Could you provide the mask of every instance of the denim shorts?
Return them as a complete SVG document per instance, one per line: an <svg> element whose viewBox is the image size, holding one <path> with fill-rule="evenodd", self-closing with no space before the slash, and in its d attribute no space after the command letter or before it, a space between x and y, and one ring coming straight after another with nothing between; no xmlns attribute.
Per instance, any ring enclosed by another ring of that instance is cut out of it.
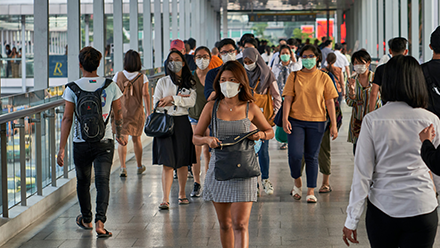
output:
<svg viewBox="0 0 440 248"><path fill-rule="evenodd" d="M188 116L189 122L190 120L191 125L195 125L198 124L198 120L192 118Z"/></svg>

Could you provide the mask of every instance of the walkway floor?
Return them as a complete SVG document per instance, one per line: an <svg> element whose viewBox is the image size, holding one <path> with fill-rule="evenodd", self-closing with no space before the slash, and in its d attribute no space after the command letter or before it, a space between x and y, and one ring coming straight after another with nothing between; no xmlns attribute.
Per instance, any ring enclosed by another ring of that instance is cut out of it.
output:
<svg viewBox="0 0 440 248"><path fill-rule="evenodd" d="M73 194L57 211L42 217L38 223L32 225L3 246L10 248L20 247L24 248L111 247L221 247L219 236L219 225L216 218L216 214L211 202L206 202L199 198L192 198L188 206L177 205L177 179L173 184L170 211L158 211L158 205L161 199L161 167L151 165L151 145L145 147L143 160L148 170L141 176L135 174L135 159L128 161L128 177L122 180L116 172L111 177L111 196L108 212L107 229L113 232L113 237L106 239L96 239L96 232L79 229L75 223L75 218L79 213L79 206ZM287 151L278 150L278 144L274 139L270 144L270 155L271 159L270 178L274 185L275 190L273 195L262 194L257 203L253 205L250 221L250 247L335 247L345 247L342 238L342 230L345 220L353 170L352 145L346 142L350 109L344 105L344 122L339 136L332 144L332 169L331 184L334 191L328 194L317 194L318 204L307 204L304 199L296 202L289 194L293 184L287 162ZM364 221L362 219L358 230L359 244L353 247L369 247ZM191 192L193 180L189 178L186 189L187 195ZM439 234L435 247L440 247ZM318 186L322 180L321 174L318 178ZM94 189L92 198L96 195Z"/></svg>

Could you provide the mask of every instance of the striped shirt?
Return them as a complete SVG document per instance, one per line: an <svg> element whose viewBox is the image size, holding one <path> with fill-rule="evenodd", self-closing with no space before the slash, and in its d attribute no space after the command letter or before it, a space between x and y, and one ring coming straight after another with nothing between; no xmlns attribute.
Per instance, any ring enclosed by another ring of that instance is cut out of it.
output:
<svg viewBox="0 0 440 248"><path fill-rule="evenodd" d="M356 144L358 138L354 135L352 123L353 123L355 118L362 121L364 115L369 114L369 98L372 87L372 82L374 77L374 73L370 70L368 78L369 83L367 87L363 87L360 83L357 74L355 77L356 82L355 85L355 98L351 99L347 93L346 96L346 102L348 106L352 107L352 115L350 121L350 127L348 133L348 137L347 141ZM376 102L375 109L382 107L382 102L380 97L380 93L379 92ZM349 85L350 84L346 83L346 92L349 92Z"/></svg>

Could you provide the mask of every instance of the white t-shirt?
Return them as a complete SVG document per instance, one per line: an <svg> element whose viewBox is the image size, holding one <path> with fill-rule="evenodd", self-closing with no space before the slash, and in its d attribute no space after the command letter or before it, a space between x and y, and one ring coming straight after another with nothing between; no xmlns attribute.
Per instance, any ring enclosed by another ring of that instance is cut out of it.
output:
<svg viewBox="0 0 440 248"><path fill-rule="evenodd" d="M117 85L113 81L107 88L102 91L102 97L101 99L103 107L102 109L102 113L104 121L109 117L109 113L111 108L112 102L118 99L122 96L122 93ZM102 77L84 77L75 81L75 82L82 90L91 92L95 91L104 85L106 79ZM74 135L73 142L86 142L82 139L80 130L79 121L74 113ZM76 106L77 98L73 91L67 86L62 97L67 101L74 103ZM106 126L105 134L103 139L113 139L112 130L110 120Z"/></svg>
<svg viewBox="0 0 440 248"><path fill-rule="evenodd" d="M137 76L139 72L129 72L125 70L122 71L124 75L128 80L132 80ZM144 79L143 83L145 84L145 83L149 82L147 77L144 73L143 75L143 79ZM119 72L117 73L116 73L112 80L115 82L117 82L117 80Z"/></svg>

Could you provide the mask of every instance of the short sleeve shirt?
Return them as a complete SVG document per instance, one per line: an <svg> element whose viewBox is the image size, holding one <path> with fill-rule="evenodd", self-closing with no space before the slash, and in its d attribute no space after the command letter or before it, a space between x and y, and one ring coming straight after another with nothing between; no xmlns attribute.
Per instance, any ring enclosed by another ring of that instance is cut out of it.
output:
<svg viewBox="0 0 440 248"><path fill-rule="evenodd" d="M107 88L102 91L101 99L102 105L102 116L105 121L109 117L110 110L113 101L118 100L122 95L122 93L117 85L113 81ZM87 91L95 91L104 85L106 79L102 77L84 77L75 81L75 82L82 90ZM86 142L81 138L80 126L76 114L74 114L74 135L73 142ZM74 103L76 109L77 98L73 91L67 86L62 97L67 101ZM109 121L106 127L105 135L102 139L113 139L112 129Z"/></svg>
<svg viewBox="0 0 440 248"><path fill-rule="evenodd" d="M296 79L294 83L295 74L294 72L289 75L283 92L283 96L292 96L294 97L289 116L295 119L303 121L321 122L326 121L326 111L325 100L333 99L338 97L338 94L330 77L326 73L316 69L314 72L308 73L298 70Z"/></svg>
<svg viewBox="0 0 440 248"><path fill-rule="evenodd" d="M382 65L378 67L377 68L375 72L375 75L372 83L379 85L377 86L382 86L382 79L385 67L385 64Z"/></svg>

